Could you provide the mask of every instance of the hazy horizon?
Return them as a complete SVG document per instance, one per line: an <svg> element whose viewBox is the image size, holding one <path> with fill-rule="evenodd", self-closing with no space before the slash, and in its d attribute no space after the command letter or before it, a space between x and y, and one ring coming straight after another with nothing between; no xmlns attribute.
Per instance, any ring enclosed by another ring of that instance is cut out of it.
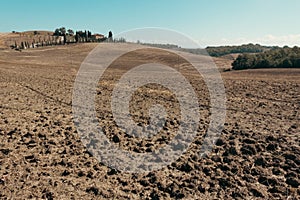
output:
<svg viewBox="0 0 300 200"><path fill-rule="evenodd" d="M114 34L133 29L147 27L155 27L173 30L177 31L192 38L203 47L211 46L237 45L250 43L271 46L300 46L300 26L298 20L300 15L297 10L300 6L300 2L295 0L286 1L274 0L261 1L257 0L236 1L238 0L222 1L218 0L212 1L198 1L194 0L186 1L175 0L157 1L139 1L135 0L124 2L115 0L113 1L91 1L87 3L76 1L71 2L65 1L63 2L55 0L48 2L42 2L34 0L24 1L17 0L13 2L7 1L1 2L2 11L0 14L1 18L6 19L1 22L0 32L5 32L35 30L43 30L52 31L56 28L64 26L76 30L89 30L106 35L111 30Z"/></svg>

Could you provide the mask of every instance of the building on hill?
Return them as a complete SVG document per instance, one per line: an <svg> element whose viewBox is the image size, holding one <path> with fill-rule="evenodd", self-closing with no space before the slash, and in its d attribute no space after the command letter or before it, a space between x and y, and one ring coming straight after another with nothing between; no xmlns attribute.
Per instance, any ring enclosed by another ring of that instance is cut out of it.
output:
<svg viewBox="0 0 300 200"><path fill-rule="evenodd" d="M90 37L92 37L92 40L97 40L104 39L105 36L101 34L94 34Z"/></svg>

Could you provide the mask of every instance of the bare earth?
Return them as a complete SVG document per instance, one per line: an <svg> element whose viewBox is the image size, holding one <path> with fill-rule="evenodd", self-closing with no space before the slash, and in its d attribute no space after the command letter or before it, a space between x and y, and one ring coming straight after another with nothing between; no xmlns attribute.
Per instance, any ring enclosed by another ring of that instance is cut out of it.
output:
<svg viewBox="0 0 300 200"><path fill-rule="evenodd" d="M72 91L77 72L83 60L97 44L78 44L25 50L21 52L5 49L0 50L0 89L1 97L0 112L0 199L7 199L167 199L299 199L300 195L300 121L300 69L268 69L222 72L227 98L227 114L225 127L211 154L203 158L198 155L209 121L209 99L207 90L202 80L186 69L181 72L189 78L199 98L201 117L198 135L186 153L171 165L160 170L143 174L133 174L116 171L102 164L86 151L78 135L72 116ZM147 88L143 88L135 94L130 108L133 114L134 120L140 123L147 123L146 111L153 99L166 105L170 114L165 131L151 139L146 141L130 137L121 131L114 125L112 116L109 110L109 95L116 75L123 73L116 63L116 67L109 71L99 87L97 102L97 110L100 125L106 130L106 136L126 150L138 152L147 152L166 144L174 134L180 122L178 115L178 103L172 94L159 87L152 88L153 93L143 93ZM215 61L220 68L229 68L231 60L219 58ZM99 44L109 50L119 44ZM160 59L173 60L164 55Z"/></svg>

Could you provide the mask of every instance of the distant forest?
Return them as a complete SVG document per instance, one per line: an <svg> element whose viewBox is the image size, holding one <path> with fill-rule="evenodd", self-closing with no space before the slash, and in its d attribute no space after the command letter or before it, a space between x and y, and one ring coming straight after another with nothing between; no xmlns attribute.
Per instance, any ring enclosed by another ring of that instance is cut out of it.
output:
<svg viewBox="0 0 300 200"><path fill-rule="evenodd" d="M300 68L300 48L298 47L288 48L290 47L285 47L281 48L278 48L267 51L261 53L251 54L240 54L232 64L232 68L235 70L247 69L264 68Z"/></svg>
<svg viewBox="0 0 300 200"><path fill-rule="evenodd" d="M257 53L266 51L271 49L275 49L279 47L272 47L262 46L258 44L253 44L249 43L251 44L246 44L238 46L229 46L211 47L207 47L206 49L210 56L218 57L221 56L229 54L242 53Z"/></svg>
<svg viewBox="0 0 300 200"><path fill-rule="evenodd" d="M210 56L217 57L236 53L240 54L234 61L232 64L232 69L237 70L245 69L266 68L300 68L300 47L295 47L291 48L286 46L282 48L277 46L262 46L258 44L248 44L237 46L231 46L209 47L202 49L198 48L196 49L182 48L176 45L170 44L159 44L139 43L141 44L160 48L171 49L188 52L195 54L205 55L209 54Z"/></svg>
<svg viewBox="0 0 300 200"><path fill-rule="evenodd" d="M211 47L207 47L204 49L186 49L188 48L181 49L184 51L195 54L207 54L207 52L210 56L217 57L218 57L230 54L243 53L257 53L266 51L271 49L275 49L279 47L272 47L262 46L258 44L253 44L249 43L251 44L246 44L238 46L225 46Z"/></svg>
<svg viewBox="0 0 300 200"><path fill-rule="evenodd" d="M203 55L207 55L207 52L210 56L217 57L218 57L230 54L241 53L258 53L273 49L277 49L280 47L273 46L275 47L262 46L258 44L246 44L238 46L228 46L208 47L204 48L206 49L200 48L181 48L180 46L172 44L157 44L143 43L139 43L145 45L150 46L167 49L171 49L183 51L195 54Z"/></svg>

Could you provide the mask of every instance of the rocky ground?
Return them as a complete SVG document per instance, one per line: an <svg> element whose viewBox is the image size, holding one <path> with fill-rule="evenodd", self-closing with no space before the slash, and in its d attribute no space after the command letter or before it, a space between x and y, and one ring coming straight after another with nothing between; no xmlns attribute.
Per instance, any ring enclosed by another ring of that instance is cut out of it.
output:
<svg viewBox="0 0 300 200"><path fill-rule="evenodd" d="M202 158L198 153L209 122L209 100L206 87L202 80L186 69L182 72L189 78L199 98L201 116L198 135L185 154L172 164L159 170L141 174L134 174L118 171L105 166L89 153L81 142L73 122L72 107L72 93L75 77L81 63L96 44L81 44L25 50L21 52L10 50L0 50L0 59L0 195L0 199L164 199L300 199L300 146L300 125L299 121L300 95L300 69L269 69L221 72L227 96L227 115L224 129L211 154ZM109 93L112 89L115 75L124 73L117 67L109 72L100 86L97 101L97 111L100 124L106 130L105 134L116 144L129 151L148 152L167 144L180 123L177 101L171 93L162 88L151 86L142 88L136 92L130 107L134 120L139 123L147 123L148 117L144 114L154 100L167 106L170 115L163 133L145 141L130 137L118 129L113 122L113 118L109 110ZM216 61L221 69L230 62L224 58ZM102 44L104 48L110 49L112 44ZM165 56L158 59L171 59ZM150 88L152 92L145 92Z"/></svg>

